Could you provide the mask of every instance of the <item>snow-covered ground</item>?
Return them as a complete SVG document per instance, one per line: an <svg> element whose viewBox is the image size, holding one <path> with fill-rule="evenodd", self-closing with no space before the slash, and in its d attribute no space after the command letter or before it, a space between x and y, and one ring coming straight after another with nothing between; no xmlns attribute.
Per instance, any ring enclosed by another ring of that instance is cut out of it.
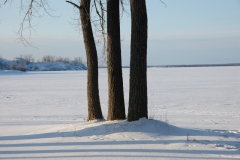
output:
<svg viewBox="0 0 240 160"><path fill-rule="evenodd" d="M86 85L86 71L33 72L0 71L0 159L123 159L219 159L240 159L240 67L208 67L204 68L148 68L149 117L154 120L141 119L135 122L119 121L83 122L87 116ZM104 117L107 117L107 69L99 69L99 81L101 104ZM123 69L125 102L127 111L129 84L129 69Z"/></svg>

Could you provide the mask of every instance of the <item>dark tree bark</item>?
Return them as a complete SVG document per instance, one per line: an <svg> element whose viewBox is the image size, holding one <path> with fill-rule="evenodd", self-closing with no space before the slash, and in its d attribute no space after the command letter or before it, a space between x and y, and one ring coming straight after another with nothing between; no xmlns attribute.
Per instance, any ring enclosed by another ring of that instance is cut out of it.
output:
<svg viewBox="0 0 240 160"><path fill-rule="evenodd" d="M98 60L96 47L93 34L92 29L90 18L90 6L91 0L81 0L80 5L80 14L82 29L86 53L88 70L87 71L87 88L88 108L88 120L103 119L102 111L101 111L99 95L98 80Z"/></svg>
<svg viewBox="0 0 240 160"><path fill-rule="evenodd" d="M125 110L124 98L123 89L122 68L121 59L121 46L120 33L120 29L119 0L107 0L107 43L108 61L107 66L108 64L108 93L109 97L108 110L108 120L113 120L126 119Z"/></svg>
<svg viewBox="0 0 240 160"><path fill-rule="evenodd" d="M148 31L147 33L148 28L147 23L147 16L146 5L145 0L130 0L131 12L131 21L132 25L131 30L131 47L130 70L130 81L129 102L128 117L128 121L134 121L144 117L148 118L147 101L147 39Z"/></svg>

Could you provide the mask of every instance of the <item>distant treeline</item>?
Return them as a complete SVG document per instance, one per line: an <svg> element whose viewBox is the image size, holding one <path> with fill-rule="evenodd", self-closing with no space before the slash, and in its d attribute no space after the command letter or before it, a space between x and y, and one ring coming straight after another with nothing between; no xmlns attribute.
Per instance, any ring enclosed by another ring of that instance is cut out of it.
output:
<svg viewBox="0 0 240 160"><path fill-rule="evenodd" d="M86 66L80 57L77 57L72 60L69 58L57 57L49 55L43 56L42 60L38 60L36 63L32 55L22 55L19 57L17 57L11 60L5 59L1 57L0 58L0 70L11 70L30 71L52 71L71 70L86 70L87 68Z"/></svg>

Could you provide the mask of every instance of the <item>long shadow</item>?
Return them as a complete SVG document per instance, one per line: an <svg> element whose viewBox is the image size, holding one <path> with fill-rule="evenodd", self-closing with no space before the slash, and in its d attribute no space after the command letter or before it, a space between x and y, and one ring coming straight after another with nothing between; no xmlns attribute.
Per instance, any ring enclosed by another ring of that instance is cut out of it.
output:
<svg viewBox="0 0 240 160"><path fill-rule="evenodd" d="M187 140L187 135L194 136L223 136L227 135L223 133L219 133L215 131L207 130L200 130L184 128L174 126L160 121L152 120L141 120L143 121L131 122L131 123L124 121L119 121L108 123L97 122L96 126L89 127L77 130L66 132L55 132L36 134L26 135L4 136L0 136L0 141L20 140L43 139L63 137L76 137L97 136L102 136L110 134L126 132L135 132L144 133L155 137L166 136L184 136ZM24 146L29 146L33 145L34 146L38 145L43 146L48 145L90 145L89 143L93 143L91 145L100 145L104 143L108 143L110 145L118 143L121 144L126 144L130 142L126 141L121 141L123 142L117 141L113 142L109 141L102 141L100 142L94 141L92 142L87 142L65 143L47 144L49 143L31 144L26 143L24 144L0 144L3 147L7 147L13 145L16 147L26 145ZM162 144L171 143L181 143L185 140L173 140L164 140L153 142L155 141L131 141L131 144L153 144L158 143ZM228 134L228 138L231 137L236 138L240 137L239 133L234 134ZM210 142L202 140L203 141L199 140L198 143L210 143ZM223 141L221 143L235 143L237 142Z"/></svg>
<svg viewBox="0 0 240 160"><path fill-rule="evenodd" d="M146 120L148 121L133 122L128 122L124 121L112 123L108 123L96 122L97 123L101 123L96 126L89 127L77 130L66 132L58 132L60 131L53 132L36 134L26 135L1 136L0 141L15 140L41 139L51 138L64 137L76 137L97 136L102 135L102 136L115 133L130 132L139 132L157 136L184 136L186 137L187 135L194 136L216 136L218 133L213 132L209 130L200 130L184 128L174 126L160 121L152 120ZM240 134L234 135L240 137Z"/></svg>
<svg viewBox="0 0 240 160"><path fill-rule="evenodd" d="M52 138L61 137L61 136L58 132L55 132L51 133L43 133L39 134L23 135L7 136L2 136L0 137L0 141L13 140L24 140L35 139L39 139Z"/></svg>
<svg viewBox="0 0 240 160"><path fill-rule="evenodd" d="M124 154L118 155L86 155L80 154L82 155L78 155L70 156L72 155L66 156L59 156L29 156L25 157L21 156L20 158L22 159L57 159L62 158L60 159L78 158L93 158L97 159L102 158L110 158L112 159L113 157L118 158L143 158L143 156L137 155ZM206 157L186 156L175 156L171 155L165 156L164 155L158 156L150 155L152 156L146 155L144 155L144 158L159 159L187 159L185 158L192 159L199 159L206 160ZM11 157L7 156L9 157L4 157L5 160L8 159L12 159L10 160L16 159L20 159L18 158L20 157ZM209 160L212 159L216 160L216 158L217 157L209 157L208 155L207 159ZM218 157L217 159L219 160L223 159L226 160L226 158L222 157ZM229 160L232 159L236 160L236 158L228 158Z"/></svg>
<svg viewBox="0 0 240 160"><path fill-rule="evenodd" d="M38 156L37 154L52 154L57 153L61 154L70 153L79 153L80 155L75 157L89 157L97 155L96 157L106 157L105 153L121 153L120 158L124 155L128 157L142 157L137 155L133 156L127 154L134 153L159 153L182 154L183 157L172 156L172 158L184 158L184 154L188 154L188 159L191 154L193 159L205 159L195 157L194 155L204 154L205 155L226 155L224 154L238 155L240 154L239 150L240 148L239 141L225 141L221 140L217 141L213 140L210 141L206 140L200 140L188 141L187 138L172 139L170 136L183 136L187 137L188 133L191 136L223 136L215 131L217 130L212 131L208 130L200 130L184 128L173 126L159 121L150 120L146 121L142 121L135 123L129 123L125 121L108 123L97 122L96 126L89 127L77 130L66 132L53 132L47 133L26 135L6 136L1 136L0 141L5 141L4 143L8 141L15 140L26 140L43 139L63 137L83 137L96 135L97 136L103 136L107 134L119 133L126 132L139 132L148 134L155 137L168 136L168 139L154 140L139 140L111 141L103 140L105 141L71 142L63 142L41 143L41 141L38 143L21 143L0 144L0 148L5 148L5 151L0 151L0 156L8 156L3 159L14 159L14 155L18 156L21 155L28 154L26 155L32 154ZM174 144L176 143L188 143L211 144L228 144L237 146L236 150L179 150L173 149L169 150L163 149L110 149L91 149L47 149L47 147L60 147L79 146L90 145L94 146L107 145L113 146L120 145L133 145L156 144ZM151 158L158 158L158 156L145 156ZM43 147L43 149L32 149L35 147ZM236 138L240 134L238 133L232 136ZM37 158L37 157L32 156L32 159ZM28 148L22 148L20 147L30 147ZM207 159L211 159L211 156L207 158ZM6 149L7 148L11 148L11 150ZM85 154L89 153L90 156ZM92 152L95 155L91 155ZM63 158L60 155L59 158ZM231 137L231 134L228 135ZM14 147L18 147L17 149Z"/></svg>
<svg viewBox="0 0 240 160"><path fill-rule="evenodd" d="M150 153L170 153L177 154L175 153L186 154L211 154L218 155L229 154L229 151L223 150L179 150L173 149L169 150L163 149L67 149L59 149L53 150L49 149L47 150L25 150L7 151L0 151L1 156L2 155L6 155L23 154L41 154L60 153L90 153L94 152L95 153L119 153L117 152L126 153L145 153L143 152ZM231 152L231 155L239 155L239 152Z"/></svg>
<svg viewBox="0 0 240 160"><path fill-rule="evenodd" d="M141 144L166 144L177 143L181 143L184 141L182 140L164 140L158 141L160 140L155 141L145 140L146 141L140 140L136 140L138 141L97 141L79 142L65 142L47 143L27 143L5 144L0 144L0 147L42 147L63 146L73 146L90 145L95 145L93 146L102 145L118 145Z"/></svg>
<svg viewBox="0 0 240 160"><path fill-rule="evenodd" d="M4 144L0 144L0 147L10 147L8 148L15 147L58 147L77 146L90 145L94 146L103 145L114 145L112 146L121 145L133 145L156 144L163 144L167 145L168 144L187 143L192 144L190 143L208 144L231 144L231 145L235 144L236 146L239 145L239 142L233 141L220 141L222 140L214 141L198 140L194 141L182 140L171 140L167 139L169 140L146 140L128 141L97 141L79 142L64 142L46 143L18 143Z"/></svg>

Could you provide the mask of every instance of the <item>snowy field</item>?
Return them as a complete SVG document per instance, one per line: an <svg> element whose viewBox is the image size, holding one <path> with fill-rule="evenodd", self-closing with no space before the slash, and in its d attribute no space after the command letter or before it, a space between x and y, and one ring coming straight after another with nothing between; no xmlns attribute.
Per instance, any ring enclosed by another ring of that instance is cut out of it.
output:
<svg viewBox="0 0 240 160"><path fill-rule="evenodd" d="M206 67L204 68L148 68L148 83L149 117L154 120L142 119L136 122L118 121L84 122L87 116L86 77L86 71L35 72L0 71L0 159L78 159L156 159L240 159L240 67ZM107 69L99 69L99 77L100 97L103 114L107 118ZM125 102L127 111L129 85L129 69L123 69Z"/></svg>

